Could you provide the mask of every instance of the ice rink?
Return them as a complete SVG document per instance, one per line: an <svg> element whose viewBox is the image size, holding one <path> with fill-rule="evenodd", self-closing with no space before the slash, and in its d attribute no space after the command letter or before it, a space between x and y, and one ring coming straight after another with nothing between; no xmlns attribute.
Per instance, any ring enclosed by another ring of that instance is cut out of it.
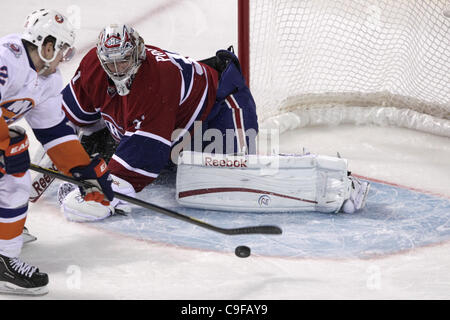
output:
<svg viewBox="0 0 450 320"><path fill-rule="evenodd" d="M329 127L309 127L287 132L280 137L280 152L300 152L304 146L312 153L335 156L337 152L349 160L349 168L352 172L375 182L367 203L375 211L364 211L360 214L328 216L322 214L267 216L230 214L202 215L200 219L227 227L257 225L263 222L277 223L286 232L281 236L240 237L231 239L172 219L147 212L144 216L133 215L126 220L115 220L102 224L79 224L67 221L60 212L54 197L56 183L47 195L30 207L26 225L39 240L24 246L21 259L37 266L50 277L49 292L46 296L25 299L95 299L224 300L257 299L278 300L313 299L450 299L450 138L394 127L340 125ZM65 83L70 80L81 58L93 45L102 26L117 21L129 23L135 27L147 43L197 59L213 56L216 50L233 45L237 47L236 0L216 0L213 7L208 0L120 1L18 0L13 6L3 7L3 26L0 36L15 32L21 32L25 18L31 11L44 7L57 9L71 17L78 29L76 45L78 52L75 60L61 67ZM173 207L173 189L168 186L148 191L146 199ZM247 243L254 250L250 258L242 259L235 256L234 246ZM21 299L25 297L1 295L0 299ZM30 149L36 151L36 143Z"/></svg>

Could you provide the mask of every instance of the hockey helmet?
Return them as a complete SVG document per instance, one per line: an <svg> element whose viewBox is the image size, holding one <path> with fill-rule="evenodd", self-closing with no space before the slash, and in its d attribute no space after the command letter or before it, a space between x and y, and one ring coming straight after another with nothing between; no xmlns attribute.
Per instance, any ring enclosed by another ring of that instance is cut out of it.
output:
<svg viewBox="0 0 450 320"><path fill-rule="evenodd" d="M145 46L143 40L139 35L137 31L125 24L112 24L103 28L98 38L97 45L97 55L104 70L115 84L119 95L127 95L134 77L145 57Z"/></svg>
<svg viewBox="0 0 450 320"><path fill-rule="evenodd" d="M63 61L69 61L74 56L75 50L73 46L75 39L75 32L74 28L67 18L55 10L47 9L41 9L31 13L26 19L25 26L25 30L22 35L22 39L26 40L31 43L37 46L39 56L47 65L53 61L61 50L63 50ZM49 35L56 39L54 56L50 59L47 59L42 56L42 46L45 40Z"/></svg>

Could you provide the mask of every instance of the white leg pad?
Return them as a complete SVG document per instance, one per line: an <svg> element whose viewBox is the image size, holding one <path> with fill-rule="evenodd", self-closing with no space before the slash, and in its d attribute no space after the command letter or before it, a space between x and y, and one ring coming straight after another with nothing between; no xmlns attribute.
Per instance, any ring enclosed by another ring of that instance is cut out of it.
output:
<svg viewBox="0 0 450 320"><path fill-rule="evenodd" d="M179 158L177 174L176 191L177 200L182 206L216 210L263 212L288 212L305 211L338 212L344 201L350 196L351 183L347 176L347 161L341 158L315 155L287 155L267 156L249 155L243 156L215 155L190 152L183 152Z"/></svg>

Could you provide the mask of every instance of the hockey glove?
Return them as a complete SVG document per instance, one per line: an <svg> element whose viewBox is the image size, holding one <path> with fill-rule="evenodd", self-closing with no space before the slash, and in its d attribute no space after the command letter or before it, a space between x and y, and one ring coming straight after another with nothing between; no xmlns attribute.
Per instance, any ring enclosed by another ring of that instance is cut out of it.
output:
<svg viewBox="0 0 450 320"><path fill-rule="evenodd" d="M99 202L107 207L110 201L114 200L114 193L111 186L112 180L106 164L104 160L97 156L92 159L90 164L86 166L81 166L73 168L70 171L75 179L88 182L94 187L79 187L81 195L82 195L85 201L94 201Z"/></svg>
<svg viewBox="0 0 450 320"><path fill-rule="evenodd" d="M130 204L115 197L113 201L111 201L109 206L104 206L97 202L89 201L84 201L81 196L80 191L74 184L65 182L60 185L57 194L57 200L66 218L71 221L84 222L98 221L106 218L112 215L119 214L125 215L131 212L132 209ZM112 188L115 192L135 198L136 194L133 187L126 181L111 174L113 182L112 184Z"/></svg>
<svg viewBox="0 0 450 320"><path fill-rule="evenodd" d="M7 174L13 175L17 177L22 177L30 167L30 158L28 149L29 145L29 141L24 129L18 126L13 126L9 128L9 133L10 139L8 147L4 150L0 150L0 178Z"/></svg>
<svg viewBox="0 0 450 320"><path fill-rule="evenodd" d="M82 134L80 140L82 145L86 151L89 155L98 154L108 163L115 151L117 144L111 135L108 129L104 128L100 130L93 133L87 132L86 133L83 127Z"/></svg>

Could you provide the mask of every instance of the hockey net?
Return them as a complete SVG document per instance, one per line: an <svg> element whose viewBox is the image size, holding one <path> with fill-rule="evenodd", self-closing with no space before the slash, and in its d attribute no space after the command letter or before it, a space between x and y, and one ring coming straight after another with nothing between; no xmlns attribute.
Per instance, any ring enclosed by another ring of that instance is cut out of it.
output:
<svg viewBox="0 0 450 320"><path fill-rule="evenodd" d="M282 131L308 125L325 124L331 125L344 123L390 125L405 127L450 137L450 19L443 14L450 8L450 0L239 0L239 55L245 74L249 74L249 83L257 105L259 118L263 127L277 127Z"/></svg>

